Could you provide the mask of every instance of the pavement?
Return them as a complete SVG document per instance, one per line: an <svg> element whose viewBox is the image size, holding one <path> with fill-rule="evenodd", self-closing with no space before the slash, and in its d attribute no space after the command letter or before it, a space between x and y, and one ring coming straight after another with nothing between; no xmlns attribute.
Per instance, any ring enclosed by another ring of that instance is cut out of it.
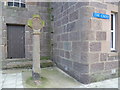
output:
<svg viewBox="0 0 120 90"><path fill-rule="evenodd" d="M23 82L22 79L22 73L15 73L13 74L4 74L2 75L2 79L0 83L2 89L3 88L24 88L23 84L21 83Z"/></svg>
<svg viewBox="0 0 120 90"><path fill-rule="evenodd" d="M23 84L22 72L18 72L16 73L12 73L0 74L0 90L3 88L25 88ZM89 84L81 84L76 87L72 87L75 88L118 88L118 78L113 78L115 79L104 80L106 81L97 82ZM1 70L0 73L2 73Z"/></svg>
<svg viewBox="0 0 120 90"><path fill-rule="evenodd" d="M111 79L102 81L89 84L85 85L82 85L76 88L119 88L118 85L118 83L119 85L118 80L120 80L120 77L119 79L117 78L113 78L115 79Z"/></svg>

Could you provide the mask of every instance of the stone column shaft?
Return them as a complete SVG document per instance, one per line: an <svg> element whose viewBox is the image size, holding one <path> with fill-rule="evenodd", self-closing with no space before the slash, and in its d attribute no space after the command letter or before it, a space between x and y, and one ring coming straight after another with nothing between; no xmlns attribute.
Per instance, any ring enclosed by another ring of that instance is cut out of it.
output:
<svg viewBox="0 0 120 90"><path fill-rule="evenodd" d="M35 35L33 33L33 66L32 70L33 74L32 72L33 78L33 79L38 80L40 77L40 70L41 72L40 67L40 35L39 34Z"/></svg>
<svg viewBox="0 0 120 90"><path fill-rule="evenodd" d="M36 84L39 82L40 78L40 74L41 70L40 65L40 31L44 26L44 22L41 18L40 15L33 15L33 18L29 20L28 21L28 26L32 28L33 30L33 63L32 72L32 76L35 81L37 81Z"/></svg>

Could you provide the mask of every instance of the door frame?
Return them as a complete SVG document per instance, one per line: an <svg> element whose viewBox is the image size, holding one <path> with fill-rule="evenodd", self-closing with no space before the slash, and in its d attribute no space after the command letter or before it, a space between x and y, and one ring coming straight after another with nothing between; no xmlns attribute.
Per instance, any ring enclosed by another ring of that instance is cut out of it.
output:
<svg viewBox="0 0 120 90"><path fill-rule="evenodd" d="M12 59L10 58L8 58L8 25L12 25L15 26L13 25L22 26L26 27L26 25L24 24L18 24L14 23L16 24L12 23L6 23L6 32L7 30L6 35L6 59ZM25 49L26 51L25 46L25 40L26 36L25 38L25 33L24 34L24 53L25 55ZM12 58L13 59L25 59L27 57L24 55L24 58ZM26 28L25 30L24 28L24 32L25 32Z"/></svg>

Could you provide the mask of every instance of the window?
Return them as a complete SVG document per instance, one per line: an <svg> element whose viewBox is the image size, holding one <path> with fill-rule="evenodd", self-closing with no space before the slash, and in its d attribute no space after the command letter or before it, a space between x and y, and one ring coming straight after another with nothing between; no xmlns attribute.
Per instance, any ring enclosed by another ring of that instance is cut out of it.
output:
<svg viewBox="0 0 120 90"><path fill-rule="evenodd" d="M111 16L111 50L115 50L115 31L116 27L115 29L116 23L114 22L116 22L115 18L116 20L116 16L115 13L112 13Z"/></svg>
<svg viewBox="0 0 120 90"><path fill-rule="evenodd" d="M25 8L25 0L11 0L9 1L8 2L8 6L16 7L20 7Z"/></svg>

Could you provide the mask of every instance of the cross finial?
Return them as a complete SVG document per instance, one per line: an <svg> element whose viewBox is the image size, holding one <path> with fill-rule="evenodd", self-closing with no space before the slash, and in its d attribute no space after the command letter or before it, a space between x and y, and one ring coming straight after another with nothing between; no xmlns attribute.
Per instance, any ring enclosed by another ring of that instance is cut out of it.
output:
<svg viewBox="0 0 120 90"><path fill-rule="evenodd" d="M45 26L45 22L41 19L40 15L33 15L32 19L28 20L28 26L34 30L32 31L36 30L40 30Z"/></svg>

